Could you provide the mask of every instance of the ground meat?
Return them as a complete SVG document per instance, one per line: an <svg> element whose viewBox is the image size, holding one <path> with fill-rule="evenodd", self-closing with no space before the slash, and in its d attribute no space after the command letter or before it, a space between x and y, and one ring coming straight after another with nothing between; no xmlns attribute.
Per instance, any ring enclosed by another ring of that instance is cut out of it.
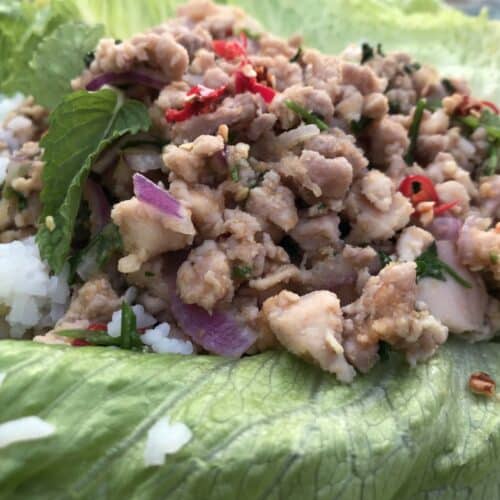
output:
<svg viewBox="0 0 500 500"><path fill-rule="evenodd" d="M391 179L378 170L371 170L361 179L361 191L364 197L378 210L382 212L386 212L391 208L394 189Z"/></svg>
<svg viewBox="0 0 500 500"><path fill-rule="evenodd" d="M497 282L500 282L500 222L490 229L491 219L478 217L471 214L465 221L460 232L459 238L457 244L460 261L473 271L485 270L490 271Z"/></svg>
<svg viewBox="0 0 500 500"><path fill-rule="evenodd" d="M479 203L481 215L485 217L490 217L496 221L500 221L500 175L493 175L491 176L487 176L480 179L479 196Z"/></svg>
<svg viewBox="0 0 500 500"><path fill-rule="evenodd" d="M389 103L387 98L384 94L380 93L372 93L364 97L362 115L368 118L376 120L381 119L384 115L388 113L389 107Z"/></svg>
<svg viewBox="0 0 500 500"><path fill-rule="evenodd" d="M341 81L343 85L351 85L358 89L363 95L382 92L386 86L384 80L378 78L374 71L368 66L355 64L346 62L342 64L341 71Z"/></svg>
<svg viewBox="0 0 500 500"><path fill-rule="evenodd" d="M164 150L163 157L164 164L169 171L173 172L179 177L189 183L198 183L202 182L209 183L213 181L215 173L211 171L207 164L208 159L224 149L224 142L221 136L200 135L191 143L186 143L179 146L171 145L167 145Z"/></svg>
<svg viewBox="0 0 500 500"><path fill-rule="evenodd" d="M299 356L318 364L325 370L335 374L339 380L346 382L352 381L355 375L355 371L346 361L342 344L342 333L343 329L342 314L339 301L335 294L327 291L316 291L301 297L291 292L284 290L264 303L262 313L270 328L281 344L290 351Z"/></svg>
<svg viewBox="0 0 500 500"><path fill-rule="evenodd" d="M400 261L406 262L407 261L414 261L419 256L431 245L434 240L433 235L423 229L416 226L409 226L403 230L398 240L396 247L397 253Z"/></svg>
<svg viewBox="0 0 500 500"><path fill-rule="evenodd" d="M326 247L336 250L341 247L341 243L339 225L340 220L336 214L331 213L319 217L311 218L301 217L298 223L290 233L290 235L300 246L305 252L313 255Z"/></svg>
<svg viewBox="0 0 500 500"><path fill-rule="evenodd" d="M280 184L280 179L278 174L274 172L268 172L265 175L261 186L251 189L246 205L246 210L257 217L260 220L271 222L285 231L289 231L295 227L298 222L298 215L294 200L294 196L291 190Z"/></svg>
<svg viewBox="0 0 500 500"><path fill-rule="evenodd" d="M363 111L364 99L361 93L353 86L344 86L341 100L336 104L335 109L336 116L338 116L344 119L348 122L359 121Z"/></svg>
<svg viewBox="0 0 500 500"><path fill-rule="evenodd" d="M345 318L345 333L349 341L345 345L347 359L361 371L366 371L377 361L377 353L374 347L381 340L406 353L406 357L410 363L426 359L432 355L438 346L446 341L448 330L426 311L415 311L417 289L416 276L416 267L414 262L388 265L376 276L370 278L365 285L362 295L357 301L343 308Z"/></svg>
<svg viewBox="0 0 500 500"><path fill-rule="evenodd" d="M405 154L409 146L408 132L405 127L390 116L386 116L380 120L373 123L367 131L369 139L368 157L373 164L378 167L383 167L388 166L393 156Z"/></svg>
<svg viewBox="0 0 500 500"><path fill-rule="evenodd" d="M119 270L123 273L129 273L137 271L143 263L151 258L166 252L184 248L192 243L196 232L191 220L190 210L184 209L180 219L164 214L153 207L133 197L129 200L116 204L111 213L112 220L119 228L123 241L124 248L128 255L119 261Z"/></svg>
<svg viewBox="0 0 500 500"><path fill-rule="evenodd" d="M199 305L210 312L218 305L222 303L230 303L234 294L234 289L231 277L231 267L225 254L220 250L215 242L207 239L202 245L192 250L187 259L180 267L177 274L177 289L181 299L186 303Z"/></svg>
<svg viewBox="0 0 500 500"><path fill-rule="evenodd" d="M444 204L454 202L459 202L449 210L454 215L466 214L469 212L470 198L465 187L457 181L451 180L436 185L435 188L440 202Z"/></svg>

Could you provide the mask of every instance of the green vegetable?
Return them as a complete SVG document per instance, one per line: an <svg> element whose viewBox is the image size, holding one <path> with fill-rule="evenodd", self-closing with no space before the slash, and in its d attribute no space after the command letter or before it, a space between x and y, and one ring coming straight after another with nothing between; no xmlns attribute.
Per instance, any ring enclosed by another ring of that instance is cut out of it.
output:
<svg viewBox="0 0 500 500"><path fill-rule="evenodd" d="M407 152L404 157L406 163L411 166L413 163L416 150L419 131L420 126L423 115L426 105L426 99L421 99L417 102L415 110L412 123L410 127L409 132L410 144Z"/></svg>
<svg viewBox="0 0 500 500"><path fill-rule="evenodd" d="M283 351L269 352L237 361L211 356L147 355L94 347L82 349L14 341L1 341L0 370L7 375L0 389L0 422L35 414L57 427L54 436L1 449L0 481L2 496L7 499L90 498L116 500L124 498L228 500L238 498L352 500L496 499L499 487L497 450L500 444L500 416L498 402L474 396L467 388L469 374L480 368L500 381L500 344L470 344L451 339L430 361L411 368L393 351L386 362L379 363L369 375L357 377L352 386L340 386L333 377ZM143 456L149 428L164 415L188 425L194 437L182 450L167 457L165 466L145 468Z"/></svg>
<svg viewBox="0 0 500 500"><path fill-rule="evenodd" d="M60 101L62 97L72 91L70 83L72 78L80 74L85 67L84 55L94 48L103 35L104 31L102 26L89 27L80 23L67 23L59 27L49 36L40 43L30 64L33 74L33 79L31 85L31 92L35 97L38 103L49 108L54 108Z"/></svg>
<svg viewBox="0 0 500 500"><path fill-rule="evenodd" d="M296 54L290 59L290 62L299 62L302 56L303 52L302 46L301 48L300 46L297 50Z"/></svg>
<svg viewBox="0 0 500 500"><path fill-rule="evenodd" d="M448 94L452 94L456 92L456 89L450 79L444 78L441 81L442 84L445 89L448 93Z"/></svg>
<svg viewBox="0 0 500 500"><path fill-rule="evenodd" d="M309 124L313 124L317 126L321 132L329 129L328 125L320 118L313 113L307 110L296 102L291 100L286 100L285 104L288 108L299 116L305 123Z"/></svg>
<svg viewBox="0 0 500 500"><path fill-rule="evenodd" d="M257 41L260 39L260 33L254 32L247 28L241 28L243 29L239 29L235 34L240 35L238 34L243 34L249 39Z"/></svg>
<svg viewBox="0 0 500 500"><path fill-rule="evenodd" d="M413 63L404 65L404 70L406 73L411 75L413 73L421 69L421 64L417 62Z"/></svg>
<svg viewBox="0 0 500 500"><path fill-rule="evenodd" d="M483 174L487 176L493 175L497 173L497 172L500 167L500 142L498 146L492 145L489 153L488 158L483 169Z"/></svg>
<svg viewBox="0 0 500 500"><path fill-rule="evenodd" d="M463 278L453 269L440 259L439 259L435 242L416 259L417 269L417 280L425 277L429 277L446 282L445 272L461 285L466 288L472 288L471 284Z"/></svg>
<svg viewBox="0 0 500 500"><path fill-rule="evenodd" d="M365 116L361 116L361 118L357 121L352 120L350 124L351 130L354 134L358 134L360 133L368 126L372 123L373 119L369 118Z"/></svg>
<svg viewBox="0 0 500 500"><path fill-rule="evenodd" d="M367 43L362 43L362 47L361 45L362 51L361 64L363 64L369 60L373 58L375 53L372 47Z"/></svg>
<svg viewBox="0 0 500 500"><path fill-rule="evenodd" d="M235 265L232 270L232 274L233 278L238 279L246 280L247 279L251 276L252 271L252 267L247 265Z"/></svg>
<svg viewBox="0 0 500 500"><path fill-rule="evenodd" d="M5 185L2 191L2 197L6 199L14 200L17 205L18 210L21 211L25 210L27 208L28 202L27 198L21 193L15 190L9 185Z"/></svg>
<svg viewBox="0 0 500 500"><path fill-rule="evenodd" d="M71 330L63 330L57 331L57 335L74 339L83 340L93 345L107 347L111 346L120 347L121 343L120 337L112 337L108 335L105 331L93 331L81 329L73 329Z"/></svg>
<svg viewBox="0 0 500 500"><path fill-rule="evenodd" d="M377 251L382 267L384 267L392 263L392 258L388 254L381 250L379 250Z"/></svg>
<svg viewBox="0 0 500 500"><path fill-rule="evenodd" d="M239 171L239 166L237 165L235 165L231 167L230 172L231 178L233 182L237 182L240 180Z"/></svg>
<svg viewBox="0 0 500 500"><path fill-rule="evenodd" d="M500 260L500 254L498 253L491 252L489 256L491 264L498 264Z"/></svg>
<svg viewBox="0 0 500 500"><path fill-rule="evenodd" d="M144 273L146 277L154 277L155 275L155 273L149 271L145 271L145 273Z"/></svg>
<svg viewBox="0 0 500 500"><path fill-rule="evenodd" d="M60 272L69 255L74 226L82 195L82 190L90 169L92 162L101 150L117 138L125 134L148 130L151 122L146 108L141 102L125 99L122 95L106 89L94 93L76 92L67 96L51 115L49 132L42 138L41 145L45 150L43 158L45 162L41 199L43 204L42 221L48 216L53 216L56 224L55 231L48 231L43 223L38 231L37 240L42 256L56 273Z"/></svg>

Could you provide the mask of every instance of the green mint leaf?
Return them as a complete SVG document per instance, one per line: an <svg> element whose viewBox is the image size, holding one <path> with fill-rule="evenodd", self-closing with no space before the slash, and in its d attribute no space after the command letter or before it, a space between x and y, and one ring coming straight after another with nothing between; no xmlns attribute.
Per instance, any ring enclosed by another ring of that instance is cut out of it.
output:
<svg viewBox="0 0 500 500"><path fill-rule="evenodd" d="M103 27L99 25L91 27L80 23L68 23L60 26L49 36L40 43L30 65L33 76L31 84L31 92L38 103L48 108L54 108L60 101L62 97L72 91L70 83L71 79L81 73L85 66L84 59L86 54L93 50L104 33Z"/></svg>
<svg viewBox="0 0 500 500"><path fill-rule="evenodd" d="M238 279L246 280L247 279L251 276L252 271L252 267L247 265L236 265L238 266L234 266L232 270L232 274L233 278Z"/></svg>
<svg viewBox="0 0 500 500"><path fill-rule="evenodd" d="M42 138L41 145L44 149L43 189L41 195L43 207L41 225L37 235L37 241L42 256L56 273L60 272L69 255L75 222L81 200L83 187L91 167L92 162L102 149L115 139L125 134L148 130L150 126L150 119L146 107L138 101L124 99L123 95L107 89L92 93L81 91L67 95L50 116L48 133ZM44 224L47 216L53 216L56 228L51 232Z"/></svg>
<svg viewBox="0 0 500 500"><path fill-rule="evenodd" d="M378 250L377 252L382 266L384 267L392 263L392 258L388 254L381 250Z"/></svg>
<svg viewBox="0 0 500 500"><path fill-rule="evenodd" d="M419 130L423 115L426 105L426 99L421 99L417 102L411 126L410 127L408 136L410 140L410 144L407 152L404 157L406 163L411 166L413 163L417 145Z"/></svg>
<svg viewBox="0 0 500 500"><path fill-rule="evenodd" d="M320 118L313 113L307 110L296 102L291 100L286 100L285 104L288 108L299 116L305 123L309 124L313 124L317 126L321 132L329 129L328 125Z"/></svg>
<svg viewBox="0 0 500 500"><path fill-rule="evenodd" d="M238 165L235 165L231 167L230 172L231 178L233 182L238 182L240 179L239 173L239 169Z"/></svg>

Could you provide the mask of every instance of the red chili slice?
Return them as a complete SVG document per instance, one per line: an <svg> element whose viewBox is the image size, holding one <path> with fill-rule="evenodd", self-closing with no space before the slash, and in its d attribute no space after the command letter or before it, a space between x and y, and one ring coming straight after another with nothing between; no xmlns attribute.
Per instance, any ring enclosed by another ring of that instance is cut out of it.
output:
<svg viewBox="0 0 500 500"><path fill-rule="evenodd" d="M107 331L107 325L102 323L93 323L86 329L89 331Z"/></svg>
<svg viewBox="0 0 500 500"><path fill-rule="evenodd" d="M227 85L224 85L215 89L211 89L202 85L197 85L189 90L187 94L188 97L194 96L186 102L181 110L173 109L168 109L165 113L166 120L169 122L181 122L187 120L193 116L213 111L217 102L223 97L227 89Z"/></svg>
<svg viewBox="0 0 500 500"><path fill-rule="evenodd" d="M482 105L488 107L493 110L496 114L500 114L500 110L493 102L484 100L480 102Z"/></svg>
<svg viewBox="0 0 500 500"><path fill-rule="evenodd" d="M254 77L248 77L240 70L235 73L235 90L237 94L247 91L257 94L261 95L265 102L268 103L272 102L276 94L275 90L263 84L257 82L257 79Z"/></svg>
<svg viewBox="0 0 500 500"><path fill-rule="evenodd" d="M73 339L71 343L72 346L77 347L83 347L93 345L83 339Z"/></svg>
<svg viewBox="0 0 500 500"><path fill-rule="evenodd" d="M399 191L405 196L410 199L413 205L416 206L421 202L430 201L438 202L438 196L433 183L429 178L421 175L409 175L403 179L399 187Z"/></svg>
<svg viewBox="0 0 500 500"><path fill-rule="evenodd" d="M241 57L246 57L246 37L242 39L242 44L238 41L214 40L212 43L212 47L215 53L219 56L223 58L228 60L232 60Z"/></svg>
<svg viewBox="0 0 500 500"><path fill-rule="evenodd" d="M451 202L443 204L437 205L439 206L434 207L434 215L440 215L449 210L455 206L459 203L459 199Z"/></svg>

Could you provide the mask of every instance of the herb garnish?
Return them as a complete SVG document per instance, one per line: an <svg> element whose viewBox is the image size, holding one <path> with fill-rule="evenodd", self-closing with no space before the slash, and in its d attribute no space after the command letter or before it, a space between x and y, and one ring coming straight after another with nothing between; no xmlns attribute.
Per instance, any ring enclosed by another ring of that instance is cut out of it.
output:
<svg viewBox="0 0 500 500"><path fill-rule="evenodd" d="M301 59L303 51L302 47L299 47L297 50L296 54L291 58L290 59L289 61L293 63L293 62L297 62Z"/></svg>
<svg viewBox="0 0 500 500"><path fill-rule="evenodd" d="M362 43L361 47L362 49L362 53L361 64L363 64L367 61L371 59L375 56L375 53L381 56L381 57L385 57L385 53L383 52L382 45L381 43L378 43L376 47L376 51L367 43Z"/></svg>
<svg viewBox="0 0 500 500"><path fill-rule="evenodd" d="M236 279L240 279L245 280L249 278L252 272L252 267L247 265L237 265L233 267L232 272L232 277Z"/></svg>
<svg viewBox="0 0 500 500"><path fill-rule="evenodd" d="M417 269L417 281L425 277L429 277L446 282L445 272L461 285L466 288L472 288L471 284L463 278L453 269L443 261L439 259L435 242L431 246L416 259Z"/></svg>
<svg viewBox="0 0 500 500"><path fill-rule="evenodd" d="M21 193L15 190L10 186L6 185L3 190L2 195L5 199L15 200L19 211L22 211L26 209L28 205L28 201L26 197Z"/></svg>
<svg viewBox="0 0 500 500"><path fill-rule="evenodd" d="M413 165L417 144L419 130L423 115L426 105L426 99L421 99L417 102L414 114L412 123L410 127L408 136L410 140L410 144L407 152L404 157L405 162L409 165Z"/></svg>
<svg viewBox="0 0 500 500"><path fill-rule="evenodd" d="M149 271L145 271L144 275L146 276L144 277L154 277L155 275L155 273Z"/></svg>
<svg viewBox="0 0 500 500"><path fill-rule="evenodd" d="M500 261L500 254L498 253L491 252L489 255L490 262L493 264L498 264Z"/></svg>
<svg viewBox="0 0 500 500"><path fill-rule="evenodd" d="M89 51L91 52L86 53L83 59L86 68L89 68L95 58L95 52L93 51Z"/></svg>
<svg viewBox="0 0 500 500"><path fill-rule="evenodd" d="M239 169L238 165L233 165L230 170L230 173L232 181L236 183L237 182L240 180Z"/></svg>
<svg viewBox="0 0 500 500"><path fill-rule="evenodd" d="M415 63L405 64L403 68L406 73L410 75L415 72L421 69L421 64L417 62L413 62Z"/></svg>
<svg viewBox="0 0 500 500"><path fill-rule="evenodd" d="M352 120L350 124L351 130L354 134L358 134L362 132L373 120L372 118L369 118L365 116L361 116L361 117L358 121Z"/></svg>
<svg viewBox="0 0 500 500"><path fill-rule="evenodd" d="M388 254L381 250L377 250L378 256L382 265L383 268L391 263L392 263L392 258Z"/></svg>
<svg viewBox="0 0 500 500"><path fill-rule="evenodd" d="M302 118L303 121L308 124L314 124L322 131L328 130L328 126L322 119L312 112L309 111L300 105L296 102L292 100L286 100L285 105L292 111Z"/></svg>
<svg viewBox="0 0 500 500"><path fill-rule="evenodd" d="M452 84L451 80L445 78L441 80L441 82L448 94L452 94L457 91L456 90L455 86Z"/></svg>

